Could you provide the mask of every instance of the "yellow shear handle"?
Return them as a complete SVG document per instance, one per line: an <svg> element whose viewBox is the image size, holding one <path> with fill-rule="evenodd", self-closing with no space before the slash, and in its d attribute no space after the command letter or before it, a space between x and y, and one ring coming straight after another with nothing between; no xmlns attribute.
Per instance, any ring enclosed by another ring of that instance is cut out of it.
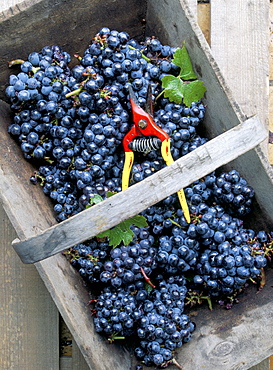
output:
<svg viewBox="0 0 273 370"><path fill-rule="evenodd" d="M161 147L161 153L163 158L167 165L169 165L173 163L174 161L171 154L170 145L170 139L167 139L163 141ZM189 209L187 203L184 191L182 190L184 189L180 189L177 193L186 221L189 223L191 222L190 217Z"/></svg>
<svg viewBox="0 0 273 370"><path fill-rule="evenodd" d="M122 175L122 190L123 190L127 189L129 185L129 181L131 170L134 160L134 153L132 152L125 152L125 157L123 170Z"/></svg>

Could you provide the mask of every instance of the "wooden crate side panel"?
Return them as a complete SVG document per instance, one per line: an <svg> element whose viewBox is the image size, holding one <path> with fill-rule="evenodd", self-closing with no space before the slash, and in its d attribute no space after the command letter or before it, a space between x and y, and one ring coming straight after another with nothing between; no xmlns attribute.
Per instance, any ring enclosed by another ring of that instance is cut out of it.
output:
<svg viewBox="0 0 273 370"><path fill-rule="evenodd" d="M119 2L108 0L81 0L79 7L79 2L71 0L66 0L65 3L55 0L43 0L37 1L33 0L20 3L15 7L0 14L0 32L1 36L0 41L1 58L0 67L0 98L3 98L3 93L9 74L7 70L8 61L19 58L26 59L29 53L35 51L40 51L43 46L48 45L57 44L73 55L76 53L82 53L89 44L91 40L100 29L101 27L106 26L112 29L124 30L130 33L131 37L140 37L143 33L143 24L142 20L145 18L146 0L119 0Z"/></svg>
<svg viewBox="0 0 273 370"><path fill-rule="evenodd" d="M269 101L269 131L273 132L273 79L273 3L271 2L270 1L269 24L269 36L270 40L269 51ZM268 154L270 163L273 164L273 145L272 138L268 146Z"/></svg>
<svg viewBox="0 0 273 370"><path fill-rule="evenodd" d="M0 209L1 262L0 279L0 331L1 335L0 344L0 366L1 370L15 370L19 369L38 370L57 370L59 367L59 351L58 312L43 282L37 272L34 266L29 266L23 265L11 246L11 242L16 235L15 231L10 222L1 204Z"/></svg>
<svg viewBox="0 0 273 370"><path fill-rule="evenodd" d="M70 370L79 370L77 369L85 370L89 370L89 367L86 362L75 340L73 340L73 345L72 343L73 348L72 353L72 369ZM90 370L97 370L94 368Z"/></svg>
<svg viewBox="0 0 273 370"><path fill-rule="evenodd" d="M250 0L238 0L233 4L224 0L211 0L211 44L212 52L217 61L226 80L233 92L234 97L238 102L247 116L258 114L267 129L268 127L268 85L269 67L268 63L269 57L269 5L267 1L262 0L258 0L254 2ZM268 140L266 140L262 145L265 152L267 153Z"/></svg>
<svg viewBox="0 0 273 370"><path fill-rule="evenodd" d="M268 37L268 3L264 1L258 1L251 4L247 1L237 1L233 3L211 0L211 42L212 52L228 82L237 100L242 107L246 114L250 115L255 110L264 122L266 127L268 123L268 83L267 79L268 69L268 47L267 43ZM263 362L251 368L251 370L269 370L269 359L265 359ZM270 152L266 139L263 145L263 149ZM253 6L258 8L251 9Z"/></svg>

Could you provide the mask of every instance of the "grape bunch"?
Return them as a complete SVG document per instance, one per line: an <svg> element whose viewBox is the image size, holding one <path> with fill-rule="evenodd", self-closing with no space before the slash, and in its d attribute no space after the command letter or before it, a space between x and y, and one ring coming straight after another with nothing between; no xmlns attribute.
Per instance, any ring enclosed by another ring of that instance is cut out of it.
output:
<svg viewBox="0 0 273 370"><path fill-rule="evenodd" d="M105 198L108 191L115 192L121 191L121 175L124 157L121 144L123 138L130 128L130 106L128 102L128 82L133 88L141 106L145 104L148 84L152 85L154 99L162 90L160 79L167 73L176 73L177 67L171 61L176 48L166 47L154 38L147 38L141 46L125 32L111 31L105 27L99 31L85 51L83 57L77 55L78 63L72 68L67 67L72 58L57 45L44 47L41 51L29 54L27 61L15 60L10 64L20 64L21 72L10 76L9 85L6 89L6 94L10 101L14 115L13 122L8 129L10 133L20 144L24 157L35 162L38 166L38 170L31 180L35 183L39 182L43 187L44 192L53 200L57 221L62 221L86 208L95 193ZM155 122L170 135L173 142L172 155L176 159L206 142L196 134L196 128L204 118L205 108L201 103L193 103L191 107L170 103L168 99L161 98L156 105L155 114ZM140 181L165 166L158 150L151 150L146 153L139 155L133 167L131 183Z"/></svg>
<svg viewBox="0 0 273 370"><path fill-rule="evenodd" d="M250 213L251 209L252 201L254 196L254 192L253 188L249 185L245 179L240 176L239 172L235 170L232 170L227 173L223 173L217 177L213 174L207 177L206 182L207 186L211 190L215 200L219 204L225 204L227 210L229 214L234 215L240 217Z"/></svg>
<svg viewBox="0 0 273 370"><path fill-rule="evenodd" d="M139 326L137 330L137 335L140 340L140 346L135 348L136 357L142 361L148 366L159 366L173 359L173 351L189 341L195 328L195 324L190 319L184 312L184 302L186 295L187 289L185 285L185 279L181 278L177 279L173 276L166 281L160 278L157 288L153 290L149 298L143 301L143 315L139 321Z"/></svg>
<svg viewBox="0 0 273 370"><path fill-rule="evenodd" d="M30 53L26 61L19 59L12 61L9 65L19 65L20 73L10 75L6 93L13 116L13 122L8 128L9 133L19 144L25 159L32 162L37 169L30 179L33 184L40 184L44 192L52 201L57 222L61 222L93 205L97 199L103 200L111 194L121 192L121 179L124 160L122 141L132 124L128 85L132 87L140 106L145 107L148 87L152 87L153 113L155 123L170 136L172 157L175 161L208 141L198 133L207 109L201 101L193 102L189 107L183 103L178 104L165 97L161 80L168 74L179 76L179 67L172 61L177 48L164 45L154 37L147 37L141 42L131 39L128 33L103 27L99 30L81 56L75 54L76 62L70 69L71 56L56 45L43 47L41 51ZM176 194L172 195L143 211L140 216L147 220L147 226L141 227L131 224L132 240L127 243L122 242L113 248L108 237L95 237L68 250L65 254L93 294L91 311L93 315L95 330L109 338L110 342L123 338L133 338L136 343L134 351L138 360L148 366L166 367L170 363L176 364L174 351L190 340L195 328L187 306L189 291L204 292L213 299L220 300L236 294L246 286L249 280L258 279L272 256L273 235L262 230L257 232L245 226L244 217L250 212L255 191L236 170L226 172L213 172L184 189L191 216L191 223L187 223ZM138 138L131 142L135 157L131 172L130 185L141 181L166 166L154 137L144 143Z"/></svg>

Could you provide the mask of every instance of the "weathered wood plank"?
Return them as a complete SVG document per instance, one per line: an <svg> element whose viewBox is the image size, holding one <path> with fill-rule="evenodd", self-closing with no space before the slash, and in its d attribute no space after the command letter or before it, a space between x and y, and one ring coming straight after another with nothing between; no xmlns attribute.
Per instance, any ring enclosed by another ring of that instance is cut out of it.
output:
<svg viewBox="0 0 273 370"><path fill-rule="evenodd" d="M86 362L75 340L73 340L72 348L72 369L70 370L79 370L77 369L84 370L89 370L89 367ZM96 370L94 367L93 370Z"/></svg>
<svg viewBox="0 0 273 370"><path fill-rule="evenodd" d="M273 133L273 86L269 86L269 135L270 133L270 132ZM268 151L268 158L271 165L273 165L273 142L269 142ZM270 141L272 141L272 134L271 135L269 138Z"/></svg>
<svg viewBox="0 0 273 370"><path fill-rule="evenodd" d="M0 366L1 370L15 370L19 369L38 370L59 369L59 350L58 315L57 309L34 266L24 266L10 245L16 234L1 204L0 209L1 262L0 277L0 331L1 335L0 342Z"/></svg>
<svg viewBox="0 0 273 370"><path fill-rule="evenodd" d="M254 366L249 369L250 370L271 370L270 367L269 361L270 362L269 358L267 358L257 365Z"/></svg>
<svg viewBox="0 0 273 370"><path fill-rule="evenodd" d="M64 357L60 357L60 370L73 370L72 365L72 357L68 357L67 355L67 357L63 356Z"/></svg>
<svg viewBox="0 0 273 370"><path fill-rule="evenodd" d="M265 1L261 1L253 2L244 0L233 3L225 1L211 0L211 45L212 51L224 74L228 83L232 90L235 98L241 106L247 115L253 113L254 111L260 115L265 125L268 126L268 56L268 18L269 4ZM269 369L269 360L265 359L262 363L251 368L252 370ZM267 152L270 160L272 150L265 140L262 148Z"/></svg>
<svg viewBox="0 0 273 370"><path fill-rule="evenodd" d="M13 246L24 263L32 263L48 257L96 235L139 213L154 204L197 180L257 146L267 136L267 132L258 119L254 117L208 142L152 176L122 192L66 220L59 225L55 225L36 236L23 241L14 241ZM1 187L6 187L4 175L0 183ZM126 202L126 208L123 207Z"/></svg>
<svg viewBox="0 0 273 370"><path fill-rule="evenodd" d="M2 0L0 3L0 12L3 11L7 10L11 7L14 7L19 4L19 3L25 1L23 0Z"/></svg>
<svg viewBox="0 0 273 370"><path fill-rule="evenodd" d="M269 10L269 41L270 39L269 48L269 80L273 80L273 3L271 2L270 1Z"/></svg>
<svg viewBox="0 0 273 370"><path fill-rule="evenodd" d="M269 59L269 80L271 81L269 87L269 131L273 132L273 88L272 84L273 76L273 4L271 1L270 6L270 15L269 30L270 38ZM273 162L273 143L269 143L268 148L268 155L269 161L272 166Z"/></svg>
<svg viewBox="0 0 273 370"><path fill-rule="evenodd" d="M197 20L197 0L188 0L189 5L192 13L196 18Z"/></svg>
<svg viewBox="0 0 273 370"><path fill-rule="evenodd" d="M222 0L211 0L211 50L227 82L233 93L234 98L236 99L247 116L258 114L266 127L268 127L268 82L269 68L268 64L269 56L269 34L268 30L269 12L269 2L262 0L253 1L249 0L240 0L233 2ZM267 142L265 142L263 148L267 154Z"/></svg>

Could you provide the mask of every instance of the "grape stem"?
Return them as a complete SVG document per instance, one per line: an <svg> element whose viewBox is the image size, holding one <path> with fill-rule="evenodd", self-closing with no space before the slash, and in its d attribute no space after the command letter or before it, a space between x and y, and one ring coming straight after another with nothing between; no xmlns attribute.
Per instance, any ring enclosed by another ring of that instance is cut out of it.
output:
<svg viewBox="0 0 273 370"><path fill-rule="evenodd" d="M182 364L181 366L178 362L177 362L175 358L174 357L171 361L171 363L180 369L183 370Z"/></svg>
<svg viewBox="0 0 273 370"><path fill-rule="evenodd" d="M72 91L73 92L68 93L64 96L66 96L66 98L68 98L74 95L77 95L82 91L83 87L81 87L77 89Z"/></svg>
<svg viewBox="0 0 273 370"><path fill-rule="evenodd" d="M123 340L126 338L123 336L115 336L108 338L108 340L111 344L112 342L113 344L114 340Z"/></svg>
<svg viewBox="0 0 273 370"><path fill-rule="evenodd" d="M17 60L13 60L9 62L8 63L9 67L11 67L15 65L20 65L24 63L24 60L20 59L15 59Z"/></svg>
<svg viewBox="0 0 273 370"><path fill-rule="evenodd" d="M150 59L141 52L141 57L148 62L150 62ZM129 48L135 50L139 50L130 45L128 45Z"/></svg>
<svg viewBox="0 0 273 370"><path fill-rule="evenodd" d="M168 361L163 364L162 364L160 368L165 368L172 364L174 365L181 370L183 370L182 364L181 366L174 357L173 359L172 357L172 359Z"/></svg>
<svg viewBox="0 0 273 370"><path fill-rule="evenodd" d="M147 276L142 267L140 267L141 272L145 280L152 288L156 288L156 287L151 281L149 277Z"/></svg>
<svg viewBox="0 0 273 370"><path fill-rule="evenodd" d="M266 283L266 275L263 267L261 270L261 272L260 277L261 275L260 283L258 291L259 292L263 289Z"/></svg>

